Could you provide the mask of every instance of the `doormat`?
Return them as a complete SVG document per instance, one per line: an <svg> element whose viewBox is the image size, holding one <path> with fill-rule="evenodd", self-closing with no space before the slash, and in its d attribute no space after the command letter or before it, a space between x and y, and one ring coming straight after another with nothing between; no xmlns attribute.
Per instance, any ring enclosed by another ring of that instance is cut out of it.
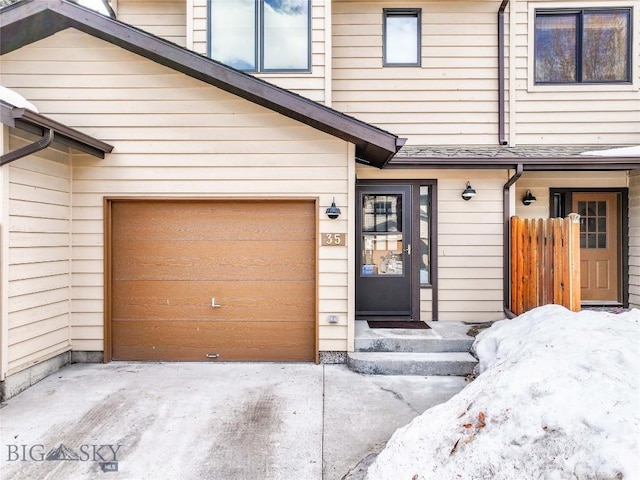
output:
<svg viewBox="0 0 640 480"><path fill-rule="evenodd" d="M419 321L383 321L367 320L369 327L373 329L379 328L396 329L431 329L425 322Z"/></svg>

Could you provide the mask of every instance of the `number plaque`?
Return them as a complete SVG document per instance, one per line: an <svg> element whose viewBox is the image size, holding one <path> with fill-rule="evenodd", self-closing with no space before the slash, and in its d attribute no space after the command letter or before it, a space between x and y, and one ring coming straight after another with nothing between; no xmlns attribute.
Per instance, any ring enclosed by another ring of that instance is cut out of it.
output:
<svg viewBox="0 0 640 480"><path fill-rule="evenodd" d="M321 233L321 246L346 246L346 233Z"/></svg>

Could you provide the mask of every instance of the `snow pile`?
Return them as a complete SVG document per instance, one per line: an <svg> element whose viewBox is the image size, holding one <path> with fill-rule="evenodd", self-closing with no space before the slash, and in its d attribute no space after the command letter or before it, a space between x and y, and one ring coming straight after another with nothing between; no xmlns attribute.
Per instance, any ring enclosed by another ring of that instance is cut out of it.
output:
<svg viewBox="0 0 640 480"><path fill-rule="evenodd" d="M34 112L38 113L38 109L30 102L23 97L23 96L12 90L3 86L0 86L0 100L4 101L15 107L28 109Z"/></svg>
<svg viewBox="0 0 640 480"><path fill-rule="evenodd" d="M585 311L574 313L560 306L550 305L535 309L514 319L498 322L477 336L474 348L480 360L479 367L480 375L460 393L445 403L428 410L408 425L398 430L370 468L366 478L370 480L537 479L555 480L640 479L640 311L635 310L617 315L601 312Z"/></svg>
<svg viewBox="0 0 640 480"><path fill-rule="evenodd" d="M628 147L623 147L611 149L582 152L581 155L588 156L613 157L635 157L640 156L640 146L632 146Z"/></svg>

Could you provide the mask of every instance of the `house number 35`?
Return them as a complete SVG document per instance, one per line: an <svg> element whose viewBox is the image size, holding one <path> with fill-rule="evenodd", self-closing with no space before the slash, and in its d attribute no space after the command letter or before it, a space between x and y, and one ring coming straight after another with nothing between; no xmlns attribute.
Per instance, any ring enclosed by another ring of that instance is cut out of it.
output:
<svg viewBox="0 0 640 480"><path fill-rule="evenodd" d="M322 235L322 246L344 246L346 239L346 234L340 233L326 233Z"/></svg>

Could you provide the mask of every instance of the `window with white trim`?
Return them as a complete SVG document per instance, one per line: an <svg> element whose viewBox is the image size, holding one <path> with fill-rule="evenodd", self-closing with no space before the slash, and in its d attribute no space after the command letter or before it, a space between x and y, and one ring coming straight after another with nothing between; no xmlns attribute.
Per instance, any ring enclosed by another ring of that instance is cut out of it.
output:
<svg viewBox="0 0 640 480"><path fill-rule="evenodd" d="M310 71L311 55L311 7L310 0L210 0L208 4L209 34L208 48L210 57L235 68L246 71L261 72Z"/></svg>

